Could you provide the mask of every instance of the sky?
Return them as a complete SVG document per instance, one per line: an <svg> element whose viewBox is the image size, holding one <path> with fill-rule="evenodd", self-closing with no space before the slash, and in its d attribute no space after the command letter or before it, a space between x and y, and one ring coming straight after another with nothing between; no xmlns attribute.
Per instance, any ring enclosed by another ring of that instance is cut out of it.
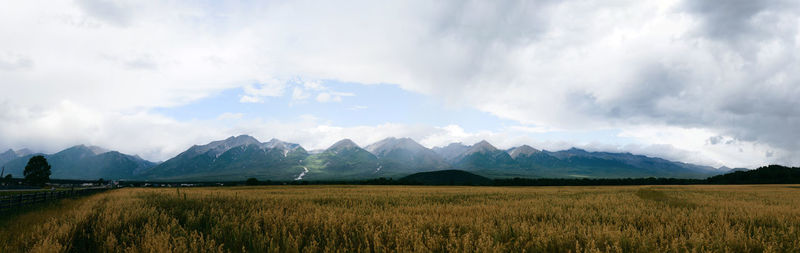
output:
<svg viewBox="0 0 800 253"><path fill-rule="evenodd" d="M387 137L409 137L430 148L456 142L471 144L485 139L502 149L525 144L541 149L556 150L578 147L593 151L628 152L705 165L753 168L770 163L800 166L800 2L792 0L756 1L750 0L564 1L174 1L33 0L4 2L0 15L0 150L27 148L41 152L54 152L78 144L95 145L157 161L164 161L194 145L245 133L264 141L274 138L301 144L307 149L322 149L345 137L363 146Z"/></svg>

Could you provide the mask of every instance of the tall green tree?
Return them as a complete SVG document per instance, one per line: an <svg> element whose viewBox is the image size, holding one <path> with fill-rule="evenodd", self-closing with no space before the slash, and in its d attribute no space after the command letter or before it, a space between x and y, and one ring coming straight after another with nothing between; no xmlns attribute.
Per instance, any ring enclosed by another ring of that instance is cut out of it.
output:
<svg viewBox="0 0 800 253"><path fill-rule="evenodd" d="M6 185L11 184L12 180L12 174L6 174L4 178L3 176L2 183Z"/></svg>
<svg viewBox="0 0 800 253"><path fill-rule="evenodd" d="M48 163L45 157L41 155L37 155L32 157L27 164L24 170L24 175L26 183L33 185L43 185L49 182L51 173L51 167Z"/></svg>

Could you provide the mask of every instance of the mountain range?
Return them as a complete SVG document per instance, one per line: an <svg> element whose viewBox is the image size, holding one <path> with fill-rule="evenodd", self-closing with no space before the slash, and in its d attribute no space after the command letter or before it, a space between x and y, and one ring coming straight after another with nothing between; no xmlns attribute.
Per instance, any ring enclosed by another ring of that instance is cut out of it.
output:
<svg viewBox="0 0 800 253"><path fill-rule="evenodd" d="M75 179L115 179L165 181L238 181L253 177L262 180L284 181L297 180L357 180L384 177L398 178L416 173L458 169L491 178L614 178L647 177L703 178L729 172L728 168L715 168L626 153L591 152L576 148L552 152L524 145L505 150L499 149L485 140L471 145L455 143L443 147L427 148L409 138L387 138L362 148L351 140L345 139L335 143L325 150L309 152L300 145L275 139L263 143L249 135L239 135L201 145L195 145L163 163L155 163L133 156L92 146L79 145L45 156L52 166L52 178ZM6 167L6 172L20 178L27 160L35 154L27 150L0 152L0 163Z"/></svg>
<svg viewBox="0 0 800 253"><path fill-rule="evenodd" d="M116 151L108 151L98 147L94 146L77 145L53 154L49 154L33 153L25 150L16 152L10 150L2 154L9 154L8 159L4 164L5 174L11 174L15 177L23 177L24 169L31 157L38 155L44 155L51 166L51 178L64 179L127 179L157 165L154 163L143 159L137 156L126 155ZM12 158L11 152L15 153Z"/></svg>

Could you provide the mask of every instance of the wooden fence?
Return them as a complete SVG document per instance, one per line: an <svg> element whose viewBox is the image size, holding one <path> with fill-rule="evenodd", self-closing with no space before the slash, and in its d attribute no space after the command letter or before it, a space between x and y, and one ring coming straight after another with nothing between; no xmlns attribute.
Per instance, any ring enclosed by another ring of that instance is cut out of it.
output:
<svg viewBox="0 0 800 253"><path fill-rule="evenodd" d="M88 195L108 190L108 188L87 188L83 189L79 189L55 191L44 191L33 193L29 193L12 195L0 196L0 211L10 210L8 209L18 208L48 201Z"/></svg>

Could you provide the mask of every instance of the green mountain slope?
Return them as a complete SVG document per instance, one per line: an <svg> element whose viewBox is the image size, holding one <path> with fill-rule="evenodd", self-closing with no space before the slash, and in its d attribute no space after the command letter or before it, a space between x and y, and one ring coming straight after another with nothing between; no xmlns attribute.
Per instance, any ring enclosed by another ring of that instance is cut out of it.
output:
<svg viewBox="0 0 800 253"><path fill-rule="evenodd" d="M100 153L99 149L82 145L78 145L64 150L54 154L45 156L51 166L51 178L64 179L128 179L135 178L135 173L148 169L156 164L145 160L135 156L127 155L116 151L112 151ZM11 173L16 177L23 177L24 168L29 160L34 154L17 158L6 163L6 174Z"/></svg>
<svg viewBox="0 0 800 253"><path fill-rule="evenodd" d="M380 176L388 177L401 176L423 171L443 170L451 167L443 158L431 150L423 146L409 138L395 138L391 137L367 146L365 149L377 157L381 168L379 172Z"/></svg>
<svg viewBox="0 0 800 253"><path fill-rule="evenodd" d="M517 171L519 167L517 163L507 152L496 148L484 140L473 145L466 151L458 156L455 160L454 167L460 169L468 171L479 171L485 174L502 174L509 173L513 171Z"/></svg>
<svg viewBox="0 0 800 253"><path fill-rule="evenodd" d="M376 156L358 146L349 139L345 139L336 143L321 153L309 156L303 164L309 171L303 179L314 180L350 180L371 178L375 178L381 169Z"/></svg>
<svg viewBox="0 0 800 253"><path fill-rule="evenodd" d="M140 174L139 178L151 180L186 180L209 181L243 180L252 177L264 180L291 180L303 171L302 161L309 155L303 148L296 144L284 143L274 139L267 143L260 143L255 138L245 135L231 137L225 140L212 142L206 145L194 146L173 158Z"/></svg>

